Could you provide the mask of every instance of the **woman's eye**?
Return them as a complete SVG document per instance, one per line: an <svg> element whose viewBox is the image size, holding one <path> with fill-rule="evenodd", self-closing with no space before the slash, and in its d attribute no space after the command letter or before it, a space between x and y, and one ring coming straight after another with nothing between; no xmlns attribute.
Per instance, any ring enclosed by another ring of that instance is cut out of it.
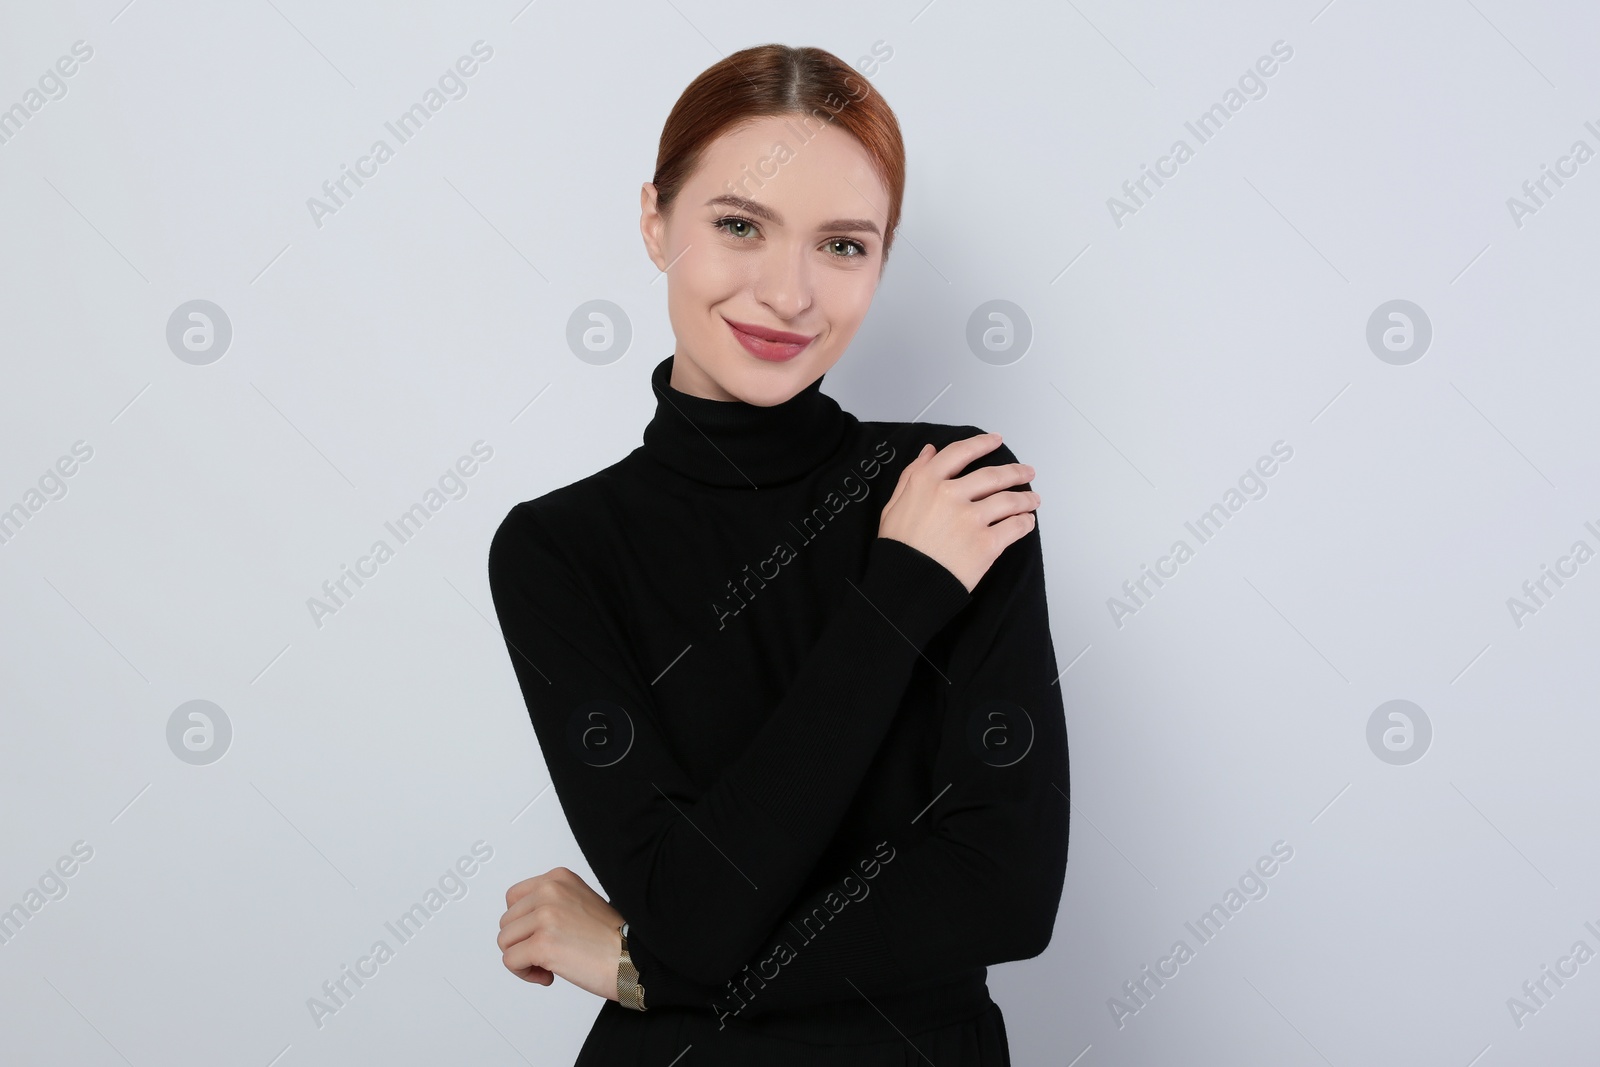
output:
<svg viewBox="0 0 1600 1067"><path fill-rule="evenodd" d="M715 221L712 226L733 237L741 240L755 237L759 232L751 220L736 216L728 216ZM837 238L825 243L825 247L838 258L859 258L869 254L866 248L861 242L851 239Z"/></svg>
<svg viewBox="0 0 1600 1067"><path fill-rule="evenodd" d="M745 237L754 231L754 225L749 220L738 217L726 217L715 221L714 226L735 237ZM728 227L743 227L745 232L735 231Z"/></svg>

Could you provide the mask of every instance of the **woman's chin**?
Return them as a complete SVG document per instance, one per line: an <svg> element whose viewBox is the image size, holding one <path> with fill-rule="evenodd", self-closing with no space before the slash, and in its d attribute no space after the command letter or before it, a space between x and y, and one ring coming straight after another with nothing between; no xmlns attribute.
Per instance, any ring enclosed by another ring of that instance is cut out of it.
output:
<svg viewBox="0 0 1600 1067"><path fill-rule="evenodd" d="M720 383L726 391L748 404L765 407L774 406L791 399L813 381L816 375L809 375L800 358L779 365L746 354L743 364Z"/></svg>

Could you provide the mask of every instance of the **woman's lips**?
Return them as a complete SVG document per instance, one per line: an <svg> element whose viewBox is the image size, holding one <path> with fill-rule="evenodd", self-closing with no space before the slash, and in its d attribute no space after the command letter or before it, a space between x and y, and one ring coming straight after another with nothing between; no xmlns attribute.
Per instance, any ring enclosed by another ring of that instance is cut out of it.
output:
<svg viewBox="0 0 1600 1067"><path fill-rule="evenodd" d="M779 362L788 360L799 354L815 337L768 329L753 324L739 323L725 319L734 335L750 354L765 360Z"/></svg>

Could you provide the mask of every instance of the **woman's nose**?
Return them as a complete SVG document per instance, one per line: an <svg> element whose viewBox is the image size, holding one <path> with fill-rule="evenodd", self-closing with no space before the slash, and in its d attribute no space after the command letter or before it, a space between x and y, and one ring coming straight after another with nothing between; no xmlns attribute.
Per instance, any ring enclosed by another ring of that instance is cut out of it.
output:
<svg viewBox="0 0 1600 1067"><path fill-rule="evenodd" d="M802 248L784 248L773 251L763 258L756 280L756 298L784 321L792 320L809 307L813 299L811 274L806 250Z"/></svg>

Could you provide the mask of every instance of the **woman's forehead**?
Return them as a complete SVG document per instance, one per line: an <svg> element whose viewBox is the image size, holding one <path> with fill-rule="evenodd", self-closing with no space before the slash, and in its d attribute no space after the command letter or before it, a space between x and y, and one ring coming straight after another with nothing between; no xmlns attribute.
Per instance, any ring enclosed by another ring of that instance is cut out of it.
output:
<svg viewBox="0 0 1600 1067"><path fill-rule="evenodd" d="M882 217L888 206L888 194L865 147L845 130L795 116L766 116L723 133L708 144L698 167L685 184L685 199L699 207L719 197L732 196L764 207L784 225L814 225L843 218Z"/></svg>

